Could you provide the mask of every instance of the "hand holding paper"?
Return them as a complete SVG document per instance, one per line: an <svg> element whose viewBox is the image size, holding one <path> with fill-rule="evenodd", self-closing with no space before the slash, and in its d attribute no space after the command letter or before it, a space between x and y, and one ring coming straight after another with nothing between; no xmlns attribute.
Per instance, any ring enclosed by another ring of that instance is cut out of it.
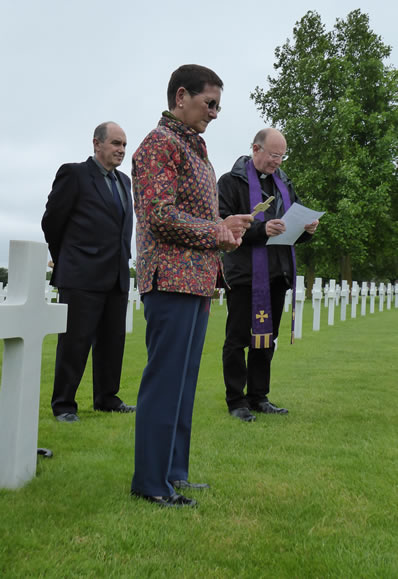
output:
<svg viewBox="0 0 398 579"><path fill-rule="evenodd" d="M277 244L275 245L293 245L300 236L305 230L305 226L321 218L325 212L320 212L312 210L295 202L281 218L285 225L285 231L279 235L268 238L267 245Z"/></svg>

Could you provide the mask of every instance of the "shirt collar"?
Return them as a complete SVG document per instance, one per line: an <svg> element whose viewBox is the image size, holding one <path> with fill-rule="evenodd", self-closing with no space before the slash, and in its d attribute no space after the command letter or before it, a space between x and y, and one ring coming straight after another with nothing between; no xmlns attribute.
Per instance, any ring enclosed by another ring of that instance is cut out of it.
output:
<svg viewBox="0 0 398 579"><path fill-rule="evenodd" d="M114 174L114 171L107 171L103 166L98 160L94 154L92 157L92 158L95 163L98 167L104 177L106 177L108 174L110 172Z"/></svg>

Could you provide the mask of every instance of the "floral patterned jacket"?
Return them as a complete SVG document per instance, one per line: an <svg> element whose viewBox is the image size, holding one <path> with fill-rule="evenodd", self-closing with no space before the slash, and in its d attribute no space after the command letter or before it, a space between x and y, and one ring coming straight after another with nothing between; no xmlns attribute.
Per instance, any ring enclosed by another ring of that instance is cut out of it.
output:
<svg viewBox="0 0 398 579"><path fill-rule="evenodd" d="M216 245L216 224L222 220L219 216L215 172L207 156L206 144L200 135L177 119L170 112L164 112L157 128L150 132L134 154L132 173L135 209L137 224L136 230L137 252L136 264L138 287L141 294L151 291L154 275L157 269L157 286L160 291L177 292L208 296L213 295L220 266L219 252Z"/></svg>

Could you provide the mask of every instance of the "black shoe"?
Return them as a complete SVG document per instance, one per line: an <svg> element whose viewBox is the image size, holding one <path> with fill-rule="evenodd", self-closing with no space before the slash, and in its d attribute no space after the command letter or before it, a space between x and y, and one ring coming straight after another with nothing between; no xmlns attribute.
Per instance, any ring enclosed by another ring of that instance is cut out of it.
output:
<svg viewBox="0 0 398 579"><path fill-rule="evenodd" d="M229 411L229 412L231 416L238 418L243 421L247 422L251 422L256 420L256 416L253 415L247 407L243 407L232 410Z"/></svg>
<svg viewBox="0 0 398 579"><path fill-rule="evenodd" d="M56 420L62 422L66 422L70 423L79 421L79 420L78 416L74 413L63 413L59 415L57 415L55 416Z"/></svg>
<svg viewBox="0 0 398 579"><path fill-rule="evenodd" d="M268 400L264 400L251 405L251 410L264 413L270 413L287 414L288 410L284 408L280 408L273 404Z"/></svg>
<svg viewBox="0 0 398 579"><path fill-rule="evenodd" d="M96 411L109 412L130 413L134 412L136 410L136 406L134 406L128 405L123 402L121 402L119 406L115 408L95 408Z"/></svg>
<svg viewBox="0 0 398 579"><path fill-rule="evenodd" d="M164 496L160 497L144 495L135 491L131 491L131 496L136 496L145 500L163 507L171 507L178 508L186 506L193 507L197 506L197 502L195 499L191 499L179 494L174 494L170 496Z"/></svg>
<svg viewBox="0 0 398 579"><path fill-rule="evenodd" d="M136 411L136 406L130 405L128 405L123 402L121 402L121 404L116 408L111 411L125 413L131 413Z"/></svg>
<svg viewBox="0 0 398 579"><path fill-rule="evenodd" d="M192 483L186 480L179 480L175 481L171 481L171 483L175 489L194 489L198 490L202 489L206 489L210 488L210 485L206 483Z"/></svg>

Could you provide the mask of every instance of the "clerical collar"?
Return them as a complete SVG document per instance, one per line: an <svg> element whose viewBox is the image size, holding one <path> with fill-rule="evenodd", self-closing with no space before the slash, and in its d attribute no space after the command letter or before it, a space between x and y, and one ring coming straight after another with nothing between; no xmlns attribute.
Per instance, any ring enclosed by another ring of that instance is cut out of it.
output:
<svg viewBox="0 0 398 579"><path fill-rule="evenodd" d="M260 171L256 169L255 168L256 172L256 173L258 177L258 178L263 180L267 178L270 174L263 173Z"/></svg>

